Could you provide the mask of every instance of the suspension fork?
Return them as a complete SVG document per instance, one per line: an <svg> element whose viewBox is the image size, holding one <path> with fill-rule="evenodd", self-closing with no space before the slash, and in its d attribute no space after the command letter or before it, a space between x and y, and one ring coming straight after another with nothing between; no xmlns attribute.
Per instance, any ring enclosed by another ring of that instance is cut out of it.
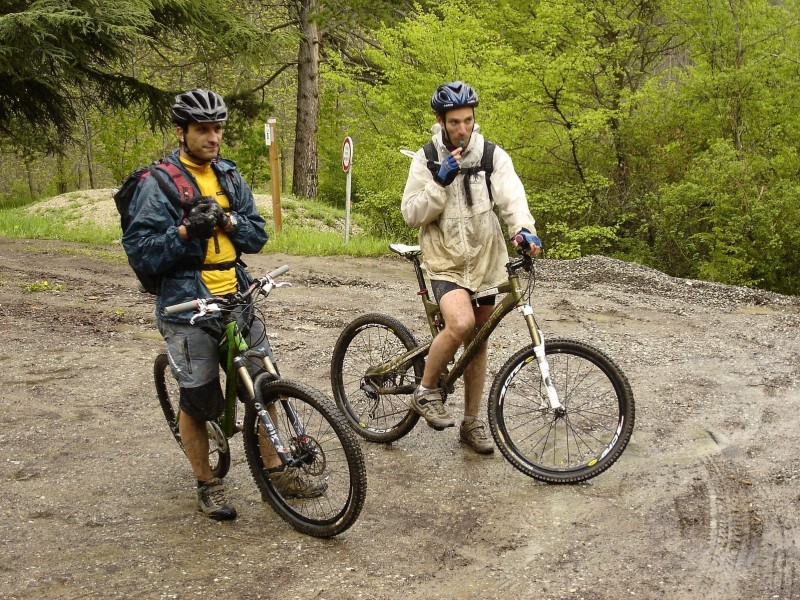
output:
<svg viewBox="0 0 800 600"><path fill-rule="evenodd" d="M257 417L264 426L267 436L274 447L282 466L299 466L303 461L303 455L293 456L291 450L282 440L268 409L269 402L260 397L256 397L253 402L253 406L256 411ZM302 443L307 437L304 425L290 402L284 398L280 398L271 402L280 401L283 408L286 413L288 421L295 434L293 438ZM256 377L257 382L263 377L271 377L267 372ZM258 383L254 386L259 389Z"/></svg>
<svg viewBox="0 0 800 600"><path fill-rule="evenodd" d="M254 383L246 366L248 358L259 358L265 370L273 381L280 378L274 355L267 339L257 348L248 349L245 344L246 357L243 353L238 354L233 360L237 373L239 379L243 384L248 394L249 399L253 400L255 397L255 392Z"/></svg>
<svg viewBox="0 0 800 600"><path fill-rule="evenodd" d="M533 308L529 304L525 303L518 307L526 322L534 347L534 351L543 384L547 394L549 406L552 410L563 410L563 406L560 401L555 387L550 376L550 371L549 364L546 357L545 342L543 334L539 329L535 321Z"/></svg>

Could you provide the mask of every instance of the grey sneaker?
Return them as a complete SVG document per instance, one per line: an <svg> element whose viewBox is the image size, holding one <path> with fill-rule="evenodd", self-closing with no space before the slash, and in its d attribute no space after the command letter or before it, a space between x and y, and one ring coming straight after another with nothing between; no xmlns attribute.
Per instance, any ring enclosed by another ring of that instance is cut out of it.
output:
<svg viewBox="0 0 800 600"><path fill-rule="evenodd" d="M326 491L328 486L325 481L315 481L305 476L299 468L295 467L289 467L281 471L270 473L269 478L276 490L283 498L287 499L300 498L305 499L319 497Z"/></svg>
<svg viewBox="0 0 800 600"><path fill-rule="evenodd" d="M418 387L412 395L411 405L413 410L425 419L429 426L438 431L455 425L455 421L445 408L442 401L441 391L439 389L427 390L423 393Z"/></svg>
<svg viewBox="0 0 800 600"><path fill-rule="evenodd" d="M494 452L494 446L485 429L485 424L480 420L474 417L467 417L462 422L460 428L460 440L467 445L474 451L480 454L490 454Z"/></svg>
<svg viewBox="0 0 800 600"><path fill-rule="evenodd" d="M237 518L237 512L227 499L222 481L217 478L213 478L197 488L198 506L198 510L202 512L209 517L216 520L229 520Z"/></svg>

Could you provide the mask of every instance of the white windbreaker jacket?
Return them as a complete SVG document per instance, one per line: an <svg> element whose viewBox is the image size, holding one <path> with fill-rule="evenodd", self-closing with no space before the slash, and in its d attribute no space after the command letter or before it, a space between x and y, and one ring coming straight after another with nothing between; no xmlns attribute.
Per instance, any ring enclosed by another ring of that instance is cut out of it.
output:
<svg viewBox="0 0 800 600"><path fill-rule="evenodd" d="M428 277L449 281L473 291L479 291L497 286L507 278L504 267L509 260L505 239L489 198L484 171L472 176L469 183L473 201L472 206L468 206L464 186L464 175L459 174L449 186L443 187L436 183L428 167L424 152L421 148L413 157L401 204L402 214L407 224L420 229L419 238ZM490 178L494 201L512 237L523 227L536 234L534 219L529 210L524 187L514 170L510 155L497 146L493 156L494 169ZM462 168L479 166L483 154L484 138L476 125L469 143L462 155ZM440 160L449 153L442 140L441 129L437 122L432 129L432 137Z"/></svg>

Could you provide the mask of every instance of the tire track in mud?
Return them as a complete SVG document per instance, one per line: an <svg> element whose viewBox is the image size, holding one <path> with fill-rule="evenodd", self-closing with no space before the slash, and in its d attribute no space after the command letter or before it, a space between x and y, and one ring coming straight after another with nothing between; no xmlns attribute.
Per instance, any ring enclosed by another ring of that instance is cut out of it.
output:
<svg viewBox="0 0 800 600"><path fill-rule="evenodd" d="M698 483L693 486L693 492L675 500L683 528L693 529L695 534L705 533L708 546L706 556L701 556L696 566L701 583L698 589L713 590L714 598L763 599L787 600L800 597L800 583L797 577L797 568L787 549L792 547L792 541L786 538L786 528L774 499L759 492L762 488L752 476L724 454L703 458L697 469Z"/></svg>

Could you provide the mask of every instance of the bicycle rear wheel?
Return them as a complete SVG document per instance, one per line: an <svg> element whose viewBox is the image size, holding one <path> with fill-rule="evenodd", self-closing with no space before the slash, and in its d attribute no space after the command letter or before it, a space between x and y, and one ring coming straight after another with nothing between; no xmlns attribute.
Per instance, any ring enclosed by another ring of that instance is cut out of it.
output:
<svg viewBox="0 0 800 600"><path fill-rule="evenodd" d="M325 538L334 536L347 530L357 519L365 502L367 481L364 459L357 439L331 401L320 392L306 385L284 380L273 381L261 377L256 383L256 400L266 406L273 404L277 413L274 424L282 441L296 463L297 474L312 493L301 498L278 488L269 475L274 471L266 466L271 457L276 457L274 447L265 434L265 427L252 405L246 405L243 434L245 451L250 470L263 497L282 518L298 531L312 536Z"/></svg>
<svg viewBox="0 0 800 600"><path fill-rule="evenodd" d="M183 447L178 424L180 411L179 407L180 391L178 384L172 374L168 358L166 353L161 353L156 358L154 364L154 375L156 390L162 410L172 434L183 451ZM209 441L209 462L214 477L222 478L228 473L231 462L230 448L226 438L219 424L215 422L207 422L207 426Z"/></svg>
<svg viewBox="0 0 800 600"><path fill-rule="evenodd" d="M381 377L367 376L368 370L416 347L417 343L412 333L395 318L381 314L366 314L357 318L342 331L334 347L331 364L331 380L333 393L337 404L355 431L364 438L372 442L387 443L401 438L412 430L420 416L411 409L411 395L421 379L424 369L424 359L418 356L413 362L399 365L390 373Z"/></svg>
<svg viewBox="0 0 800 600"><path fill-rule="evenodd" d="M550 408L532 345L523 348L510 358L495 377L489 396L488 420L493 438L506 459L516 468L530 477L548 483L575 483L595 477L610 467L622 454L632 435L635 417L633 392L625 376L616 364L601 351L583 342L563 339L555 339L546 343L546 355L550 369L550 375L564 409L555 411Z"/></svg>

